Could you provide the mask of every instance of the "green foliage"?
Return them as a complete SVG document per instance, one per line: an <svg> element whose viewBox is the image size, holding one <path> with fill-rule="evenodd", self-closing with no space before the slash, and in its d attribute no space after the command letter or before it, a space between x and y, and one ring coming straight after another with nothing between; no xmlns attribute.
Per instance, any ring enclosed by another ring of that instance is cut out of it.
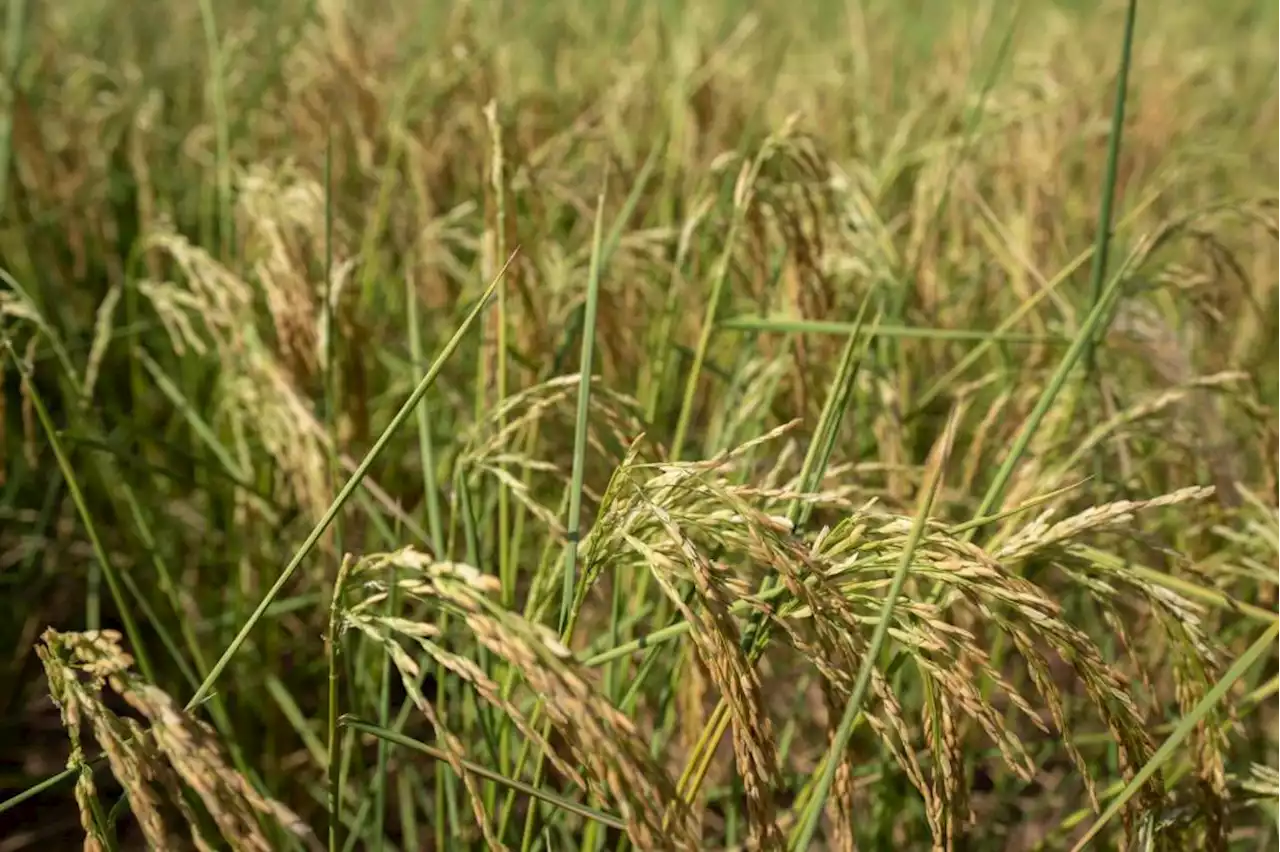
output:
<svg viewBox="0 0 1280 852"><path fill-rule="evenodd" d="M1062 3L391 3L285 2L160 5L123 29L115 4L9 4L2 40L8 97L0 103L0 609L10 659L0 664L0 716L17 758L0 771L0 847L43 844L35 809L60 808L87 850L225 843L241 849L563 849L1254 849L1275 847L1277 559L1277 155L1274 8L1253 3Z"/></svg>

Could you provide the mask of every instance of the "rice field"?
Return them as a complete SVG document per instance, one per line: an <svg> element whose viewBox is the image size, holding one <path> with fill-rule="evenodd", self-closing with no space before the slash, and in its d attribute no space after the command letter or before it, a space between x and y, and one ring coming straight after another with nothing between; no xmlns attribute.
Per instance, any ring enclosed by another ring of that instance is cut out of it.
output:
<svg viewBox="0 0 1280 852"><path fill-rule="evenodd" d="M0 57L0 637L0 850L431 850L1276 850L1279 502L1277 9L1266 4L1118 0L703 2L316 2L147 4L8 2Z"/></svg>

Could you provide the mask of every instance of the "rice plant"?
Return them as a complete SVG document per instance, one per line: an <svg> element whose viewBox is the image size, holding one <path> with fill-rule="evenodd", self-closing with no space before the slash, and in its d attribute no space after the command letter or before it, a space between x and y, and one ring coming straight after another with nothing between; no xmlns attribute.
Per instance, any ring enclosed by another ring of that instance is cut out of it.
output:
<svg viewBox="0 0 1280 852"><path fill-rule="evenodd" d="M815 3L381 3L169 4L121 25L116 5L12 3L5 18L0 147L0 604L9 654L0 664L0 849L497 850L1254 850L1277 846L1277 379L1276 10L1250 3Z"/></svg>

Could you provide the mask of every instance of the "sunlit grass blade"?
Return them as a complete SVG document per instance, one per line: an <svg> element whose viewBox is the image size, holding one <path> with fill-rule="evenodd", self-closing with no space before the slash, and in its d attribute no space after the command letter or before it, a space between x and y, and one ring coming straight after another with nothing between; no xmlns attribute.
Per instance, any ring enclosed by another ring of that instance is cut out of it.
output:
<svg viewBox="0 0 1280 852"><path fill-rule="evenodd" d="M336 310L339 295L334 277L333 211L333 129L330 125L326 130L323 188L324 197L323 246L324 251L321 320L324 337L323 371L324 377L323 417L327 436L327 476L329 493L337 493L341 466L338 423L340 399L341 358ZM333 549L341 561L330 604L329 621L326 639L326 658L328 665L328 713L326 729L328 746L325 763L328 803L327 845L330 852L338 852L339 825L342 812L342 776L337 769L338 672L336 664L343 651L342 637L336 629L338 609L349 564L341 515L337 515L332 524ZM375 809L378 820L374 829L375 843L381 844L381 820L385 795L385 749L379 749L375 794L379 802ZM386 693L390 675L388 661L382 660L382 694ZM388 609L395 606L395 593L388 600Z"/></svg>
<svg viewBox="0 0 1280 852"><path fill-rule="evenodd" d="M586 452L589 411L601 273L601 246L605 195L603 189L598 198L593 239L593 248L587 286L583 339L579 372L579 389L576 408L572 466L561 600L559 621L561 633L568 629L576 591L577 573L576 568L580 535L580 521Z"/></svg>

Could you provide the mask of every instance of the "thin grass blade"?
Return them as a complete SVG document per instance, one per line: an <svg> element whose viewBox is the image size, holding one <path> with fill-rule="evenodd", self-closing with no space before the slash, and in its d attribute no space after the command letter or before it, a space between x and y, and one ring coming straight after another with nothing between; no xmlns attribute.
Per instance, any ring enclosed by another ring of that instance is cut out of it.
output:
<svg viewBox="0 0 1280 852"><path fill-rule="evenodd" d="M445 363L457 348L467 332L486 307L515 255L514 252L434 361L426 374L384 430L326 511L218 661L214 665L205 680L187 705L187 710L202 701L268 608L358 487L373 463L437 378Z"/></svg>
<svg viewBox="0 0 1280 852"><path fill-rule="evenodd" d="M903 588L915 550L923 537L924 529L945 470L958 425L958 412L954 410L943 434L906 543L876 624L869 647L863 659L851 694L830 749L827 753L819 780L801 816L791 849L795 852L805 852L811 843L841 760L852 734L854 725L861 711L866 692L888 634L892 613Z"/></svg>

